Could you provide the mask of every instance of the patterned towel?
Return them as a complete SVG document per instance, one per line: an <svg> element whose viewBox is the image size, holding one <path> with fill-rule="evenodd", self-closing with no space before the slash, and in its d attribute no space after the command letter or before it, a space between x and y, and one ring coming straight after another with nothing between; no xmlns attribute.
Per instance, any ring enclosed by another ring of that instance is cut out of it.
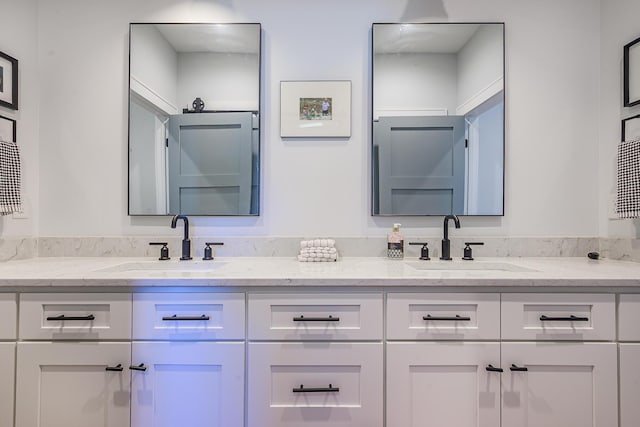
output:
<svg viewBox="0 0 640 427"><path fill-rule="evenodd" d="M624 142L619 144L618 148L617 169L617 187L616 212L620 218L635 218L640 217L640 140Z"/></svg>
<svg viewBox="0 0 640 427"><path fill-rule="evenodd" d="M0 140L0 215L8 215L15 212L22 212L22 205L20 189L20 162L18 146L15 142L9 142Z"/></svg>

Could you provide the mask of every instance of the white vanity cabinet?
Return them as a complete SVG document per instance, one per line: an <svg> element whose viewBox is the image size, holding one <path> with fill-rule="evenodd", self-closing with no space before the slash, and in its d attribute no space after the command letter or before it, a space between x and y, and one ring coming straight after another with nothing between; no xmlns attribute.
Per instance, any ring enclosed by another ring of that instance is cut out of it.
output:
<svg viewBox="0 0 640 427"><path fill-rule="evenodd" d="M20 294L19 341L17 347L16 425L22 427L125 427L129 425L130 412L131 294L121 293L100 294L82 293L69 294L61 293L33 294Z"/></svg>
<svg viewBox="0 0 640 427"><path fill-rule="evenodd" d="M245 298L243 293L134 293L133 306L132 389L131 426L136 427L165 427L181 425L191 426L204 425L215 427L244 427L245 343Z"/></svg>
<svg viewBox="0 0 640 427"><path fill-rule="evenodd" d="M618 331L619 346L620 410L620 427L636 427L640 418L640 301L640 294L624 294L619 296Z"/></svg>
<svg viewBox="0 0 640 427"><path fill-rule="evenodd" d="M247 427L383 427L383 293L282 294L276 293L250 293L248 297L249 341L248 358Z"/></svg>
<svg viewBox="0 0 640 427"><path fill-rule="evenodd" d="M16 298L16 294L0 294L0 427L12 427L14 420L14 397L15 375L15 349L17 313Z"/></svg>
<svg viewBox="0 0 640 427"><path fill-rule="evenodd" d="M609 427L617 425L617 354L615 340L615 295L611 294L502 294L502 319L501 367L504 371L502 375L502 425L513 427L539 426L552 427L581 427L587 425L595 427Z"/></svg>

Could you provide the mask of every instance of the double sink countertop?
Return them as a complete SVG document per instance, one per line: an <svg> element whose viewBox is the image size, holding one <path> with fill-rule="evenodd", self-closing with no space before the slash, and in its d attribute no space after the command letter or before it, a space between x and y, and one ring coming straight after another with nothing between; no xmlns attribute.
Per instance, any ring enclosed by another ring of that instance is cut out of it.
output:
<svg viewBox="0 0 640 427"><path fill-rule="evenodd" d="M51 287L123 287L127 288L184 286L247 287L281 287L302 286L325 287L343 286L360 287L427 287L498 288L502 287L597 288L637 288L640 292L640 263L602 259L558 257L548 258L477 258L472 261L464 261L458 258L451 261L421 261L415 258L396 260L368 257L341 258L337 262L319 263L303 263L291 258L265 257L253 258L249 257L217 258L211 262L198 259L187 261L175 259L160 261L155 258L78 257L68 258L45 257L0 263L0 288Z"/></svg>

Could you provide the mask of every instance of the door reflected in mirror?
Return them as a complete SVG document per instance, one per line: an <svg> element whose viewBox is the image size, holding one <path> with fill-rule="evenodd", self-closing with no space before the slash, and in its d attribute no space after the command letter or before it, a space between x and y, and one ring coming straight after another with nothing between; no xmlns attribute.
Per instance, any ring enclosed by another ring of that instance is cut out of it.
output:
<svg viewBox="0 0 640 427"><path fill-rule="evenodd" d="M372 215L504 215L504 23L419 23L415 24L373 24L372 67L373 80Z"/></svg>
<svg viewBox="0 0 640 427"><path fill-rule="evenodd" d="M206 215L243 216L259 214L260 166L260 146L259 142L261 37L260 24L137 24L130 24L129 129L129 215Z"/></svg>

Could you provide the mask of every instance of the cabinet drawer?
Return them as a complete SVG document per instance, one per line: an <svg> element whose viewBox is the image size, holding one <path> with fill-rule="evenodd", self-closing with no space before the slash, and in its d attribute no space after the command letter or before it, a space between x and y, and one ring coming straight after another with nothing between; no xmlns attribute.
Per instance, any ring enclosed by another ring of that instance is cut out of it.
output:
<svg viewBox="0 0 640 427"><path fill-rule="evenodd" d="M19 328L19 335L21 339L48 340L76 340L131 339L131 294L122 293L100 294L63 293L41 294L21 294L20 301Z"/></svg>
<svg viewBox="0 0 640 427"><path fill-rule="evenodd" d="M615 296L606 294L502 294L502 316L501 321L502 339L513 340L615 340Z"/></svg>
<svg viewBox="0 0 640 427"><path fill-rule="evenodd" d="M640 331L638 327L640 324L640 294L624 294L619 296L618 316L619 340L624 341L640 341Z"/></svg>
<svg viewBox="0 0 640 427"><path fill-rule="evenodd" d="M383 391L382 387L383 359L382 343L254 343L249 343L248 398L248 427L269 427L282 426L283 420L287 420L287 425L302 427L377 427L382 425Z"/></svg>
<svg viewBox="0 0 640 427"><path fill-rule="evenodd" d="M499 294L469 294L389 293L387 299L387 338L391 340L395 339L406 340L497 340L500 336L500 299Z"/></svg>
<svg viewBox="0 0 640 427"><path fill-rule="evenodd" d="M16 340L16 334L17 310L16 298L16 294L6 294L0 293L0 340Z"/></svg>
<svg viewBox="0 0 640 427"><path fill-rule="evenodd" d="M382 294L304 294L248 294L249 319L248 330L249 339L261 340L382 340L383 323Z"/></svg>
<svg viewBox="0 0 640 427"><path fill-rule="evenodd" d="M245 333L245 298L243 293L136 293L133 297L133 339L168 340L193 340L244 339Z"/></svg>

